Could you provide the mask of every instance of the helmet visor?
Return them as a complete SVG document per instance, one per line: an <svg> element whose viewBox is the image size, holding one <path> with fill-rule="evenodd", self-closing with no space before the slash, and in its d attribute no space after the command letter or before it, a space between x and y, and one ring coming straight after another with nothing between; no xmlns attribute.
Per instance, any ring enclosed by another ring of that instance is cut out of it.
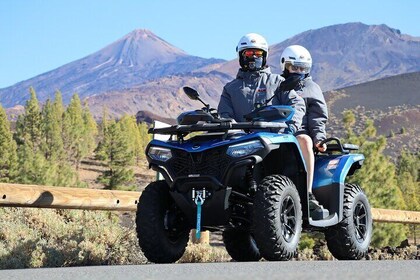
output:
<svg viewBox="0 0 420 280"><path fill-rule="evenodd" d="M294 73L301 73L308 74L310 71L310 66L308 63L302 62L289 62L291 63L286 63L285 68Z"/></svg>

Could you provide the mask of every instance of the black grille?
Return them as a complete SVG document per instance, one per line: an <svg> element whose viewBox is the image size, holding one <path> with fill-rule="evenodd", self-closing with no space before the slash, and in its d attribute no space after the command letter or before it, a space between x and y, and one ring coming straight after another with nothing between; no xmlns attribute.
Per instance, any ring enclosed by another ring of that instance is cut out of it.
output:
<svg viewBox="0 0 420 280"><path fill-rule="evenodd" d="M213 149L202 152L195 152L189 153L182 150L172 150L173 157L171 159L169 165L173 173L174 177L185 176L192 174L206 175L215 177L220 180L224 173L229 163L230 163L230 159L228 155L226 155L226 148Z"/></svg>

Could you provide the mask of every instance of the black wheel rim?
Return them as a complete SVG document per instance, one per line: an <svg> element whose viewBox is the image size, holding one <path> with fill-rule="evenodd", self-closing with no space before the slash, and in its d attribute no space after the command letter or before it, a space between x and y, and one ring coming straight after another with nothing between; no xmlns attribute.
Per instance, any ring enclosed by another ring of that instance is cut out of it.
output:
<svg viewBox="0 0 420 280"><path fill-rule="evenodd" d="M284 198L284 199L281 205L280 214L281 230L283 237L284 238L286 242L290 242L293 238L295 236L296 230L296 207L293 198L289 195Z"/></svg>
<svg viewBox="0 0 420 280"><path fill-rule="evenodd" d="M164 228L165 234L169 240L169 241L173 242L177 242L182 236L184 231L187 229L183 228L184 222L184 220L182 216L172 212L172 211L167 210L165 214L163 222L164 224Z"/></svg>
<svg viewBox="0 0 420 280"><path fill-rule="evenodd" d="M367 211L365 206L362 202L358 201L354 209L353 216L353 220L355 228L355 232L356 240L361 243L366 239L367 233L368 227L367 229L368 223L368 218Z"/></svg>

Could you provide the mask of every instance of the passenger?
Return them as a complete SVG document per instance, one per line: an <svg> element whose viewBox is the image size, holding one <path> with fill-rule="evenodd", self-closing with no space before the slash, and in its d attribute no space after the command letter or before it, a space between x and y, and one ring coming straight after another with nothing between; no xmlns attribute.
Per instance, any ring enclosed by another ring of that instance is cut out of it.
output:
<svg viewBox="0 0 420 280"><path fill-rule="evenodd" d="M326 139L326 130L325 128L328 117L328 112L326 103L322 92L318 84L313 81L310 72L312 65L312 59L308 50L300 45L291 45L284 50L281 56L280 66L283 72L282 77L287 78L293 75L299 75L302 80L294 90L305 100L306 108L306 113L303 119L301 129L295 134L299 143L302 153L306 163L309 201L309 205L310 211L323 208L316 199L312 192L314 165L315 160L314 158L313 147L322 152L327 148L325 144L321 145L321 141Z"/></svg>

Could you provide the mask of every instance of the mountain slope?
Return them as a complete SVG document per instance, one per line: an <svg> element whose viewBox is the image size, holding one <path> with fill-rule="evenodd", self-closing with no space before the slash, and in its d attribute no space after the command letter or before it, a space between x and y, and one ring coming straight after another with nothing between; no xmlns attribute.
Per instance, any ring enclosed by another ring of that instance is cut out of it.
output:
<svg viewBox="0 0 420 280"><path fill-rule="evenodd" d="M62 93L64 102L68 102L76 91L82 98L88 96L112 90L124 89L144 82L148 80L170 75L188 72L207 65L223 61L218 59L205 59L189 55L160 38L148 30L139 29L128 34L119 40L88 56L33 78L4 89L0 89L0 101L5 107L9 107L24 103L29 98L28 88L33 85L40 101L44 101L48 98L52 97L58 88Z"/></svg>
<svg viewBox="0 0 420 280"><path fill-rule="evenodd" d="M149 112L153 113L155 118L159 115L158 119L167 122L168 118L175 119L181 111L194 110L203 107L200 102L191 100L184 94L180 92L181 87L188 85L198 90L202 99L213 107L216 107L220 97L220 91L226 83L230 80L229 76L218 73L212 73L206 74L195 73L193 74L186 74L167 77L162 78L139 85L126 90L113 91L98 95L91 96L86 99L95 118L100 118L105 107L111 115L118 117L125 114L134 115L139 111Z"/></svg>
<svg viewBox="0 0 420 280"><path fill-rule="evenodd" d="M303 32L278 44L270 45L268 62L274 72L280 73L279 64L282 51L289 45L297 44L305 46L310 52L314 62L311 74L324 91L335 89L398 74L420 71L420 38L403 34L398 30L389 27L385 25L368 25L361 23L346 23ZM234 76L238 68L238 60L233 60L221 65L217 70L224 73Z"/></svg>
<svg viewBox="0 0 420 280"><path fill-rule="evenodd" d="M327 124L327 135L340 137L344 136L342 121L342 112L346 110L354 110L357 121L354 127L356 133L360 133L363 129L367 119L373 120L378 134L387 137L388 144L385 153L394 157L400 154L400 149L405 148L412 152L419 152L418 140L420 136L420 72L416 72L384 78L361 84L344 88L337 91L326 92L325 95L328 105L329 111L329 120Z"/></svg>
<svg viewBox="0 0 420 280"><path fill-rule="evenodd" d="M420 38L411 37L407 35L402 35L399 31L383 25L367 25L360 23L347 23L349 24L336 25L309 31L299 34L288 40L270 47L269 56L269 62L272 66L274 72L279 72L278 63L283 49L290 44L301 44L307 46L311 51L315 61L312 74L323 90L342 88L350 85L414 71L420 71ZM231 61L208 65L199 69L194 70L190 77L195 76L200 86L218 93L212 100L205 99L212 104L217 104L219 100L224 84L235 76L238 69L238 63L236 59ZM174 100L162 98L162 102L167 104L156 103L152 100L146 101L150 104L145 108L141 105L130 104L127 93L131 90L126 89L119 94L115 90L112 95L107 95L107 107L111 106L112 102L122 102L130 105L130 112L134 112L137 105L138 110L148 111L174 118L181 111L176 105L171 113L161 107L169 107ZM144 92L153 92L162 97L186 84L188 79L178 83L175 88L170 88L166 78L161 78L152 83L146 83L136 88ZM392 95L378 100L378 105L391 103L408 104L413 102L406 102ZM209 83L205 76L213 76L212 80L221 77L224 81ZM345 100L343 104L348 104L351 100ZM353 99L357 103L360 97ZM101 98L95 96L94 101ZM100 116L100 111L95 113ZM416 98L413 94L411 98Z"/></svg>

